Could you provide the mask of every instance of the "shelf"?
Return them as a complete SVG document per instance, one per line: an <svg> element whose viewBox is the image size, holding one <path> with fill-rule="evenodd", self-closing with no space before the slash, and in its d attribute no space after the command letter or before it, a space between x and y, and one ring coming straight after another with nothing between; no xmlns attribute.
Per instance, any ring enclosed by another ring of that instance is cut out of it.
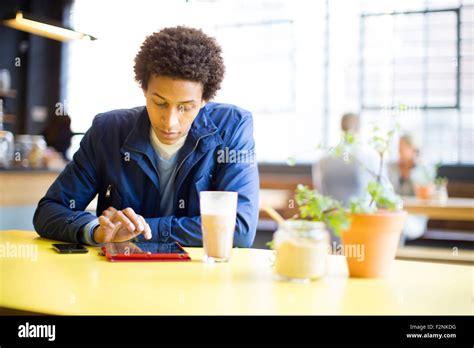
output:
<svg viewBox="0 0 474 348"><path fill-rule="evenodd" d="M0 90L0 98L3 97L11 98L15 98L17 94L17 91L15 90L10 90L4 91Z"/></svg>
<svg viewBox="0 0 474 348"><path fill-rule="evenodd" d="M15 123L16 119L16 115L10 114L4 114L3 117L3 123Z"/></svg>

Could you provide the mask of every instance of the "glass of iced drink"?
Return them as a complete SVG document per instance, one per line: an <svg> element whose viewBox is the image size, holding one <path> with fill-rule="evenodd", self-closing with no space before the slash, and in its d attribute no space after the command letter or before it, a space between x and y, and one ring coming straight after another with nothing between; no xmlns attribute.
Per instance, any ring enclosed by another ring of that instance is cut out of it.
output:
<svg viewBox="0 0 474 348"><path fill-rule="evenodd" d="M227 262L230 258L233 245L233 241L236 222L236 217L238 193L226 191L202 191L200 194L200 203L201 223L203 238L204 255L203 262Z"/></svg>

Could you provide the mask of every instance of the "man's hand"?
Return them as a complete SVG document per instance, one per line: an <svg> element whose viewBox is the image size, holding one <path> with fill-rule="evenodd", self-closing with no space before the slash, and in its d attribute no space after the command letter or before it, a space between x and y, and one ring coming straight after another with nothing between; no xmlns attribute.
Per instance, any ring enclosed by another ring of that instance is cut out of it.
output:
<svg viewBox="0 0 474 348"><path fill-rule="evenodd" d="M103 212L99 219L100 226L94 230L94 240L99 244L111 242L122 242L127 241L143 233L145 239L151 239L152 237L150 226L148 225L143 217L135 213L132 208L128 208L121 210L117 210L112 207L110 207Z"/></svg>

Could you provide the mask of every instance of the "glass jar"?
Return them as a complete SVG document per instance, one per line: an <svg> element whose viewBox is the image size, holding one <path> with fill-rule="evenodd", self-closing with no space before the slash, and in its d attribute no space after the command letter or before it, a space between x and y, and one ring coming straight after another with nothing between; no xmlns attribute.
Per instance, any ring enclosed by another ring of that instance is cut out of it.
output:
<svg viewBox="0 0 474 348"><path fill-rule="evenodd" d="M311 280L323 277L326 273L330 237L324 223L304 220L288 220L281 224L275 233L273 239L273 248L275 251L275 270L280 279L301 282L308 282Z"/></svg>
<svg viewBox="0 0 474 348"><path fill-rule="evenodd" d="M11 88L11 75L9 70L7 69L0 69L0 92L8 92Z"/></svg>
<svg viewBox="0 0 474 348"><path fill-rule="evenodd" d="M433 200L437 201L438 203L445 204L448 200L447 180L443 180L435 184L435 187L433 195Z"/></svg>
<svg viewBox="0 0 474 348"><path fill-rule="evenodd" d="M13 158L14 144L14 138L12 133L7 131L1 130L0 131L0 167L3 168L9 168L11 164Z"/></svg>
<svg viewBox="0 0 474 348"><path fill-rule="evenodd" d="M25 168L29 167L29 156L32 146L32 141L30 135L16 135L15 138L15 151L14 162L15 166L19 167L23 167Z"/></svg>
<svg viewBox="0 0 474 348"><path fill-rule="evenodd" d="M43 136L39 135L17 135L15 138L15 154L14 159L15 165L19 167L30 168L41 168L45 167L45 154L47 147L46 141Z"/></svg>
<svg viewBox="0 0 474 348"><path fill-rule="evenodd" d="M13 158L14 144L14 138L12 133L7 131L3 130L3 101L4 100L0 99L0 168L6 168L10 167Z"/></svg>
<svg viewBox="0 0 474 348"><path fill-rule="evenodd" d="M31 135L31 149L28 157L29 161L30 167L35 168L43 168L45 165L45 152L47 148L46 142L43 136L37 135Z"/></svg>

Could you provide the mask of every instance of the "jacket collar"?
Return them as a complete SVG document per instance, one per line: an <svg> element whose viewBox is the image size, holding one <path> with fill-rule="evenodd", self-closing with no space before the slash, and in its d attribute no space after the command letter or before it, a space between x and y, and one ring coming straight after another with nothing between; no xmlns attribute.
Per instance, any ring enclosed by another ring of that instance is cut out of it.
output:
<svg viewBox="0 0 474 348"><path fill-rule="evenodd" d="M193 122L183 147L178 151L177 167L177 171L175 180L177 193L183 184L186 177L191 169L207 152L223 143L222 137L219 134L218 129L209 116L206 105L201 109ZM127 137L121 149L122 154L126 154L130 151L130 157L136 161L139 166L146 174L150 179L158 190L160 190L159 176L159 172L156 165L156 155L150 141L149 136L150 122L146 107L144 107L138 118L136 123L132 130ZM145 162L144 157L149 159Z"/></svg>

